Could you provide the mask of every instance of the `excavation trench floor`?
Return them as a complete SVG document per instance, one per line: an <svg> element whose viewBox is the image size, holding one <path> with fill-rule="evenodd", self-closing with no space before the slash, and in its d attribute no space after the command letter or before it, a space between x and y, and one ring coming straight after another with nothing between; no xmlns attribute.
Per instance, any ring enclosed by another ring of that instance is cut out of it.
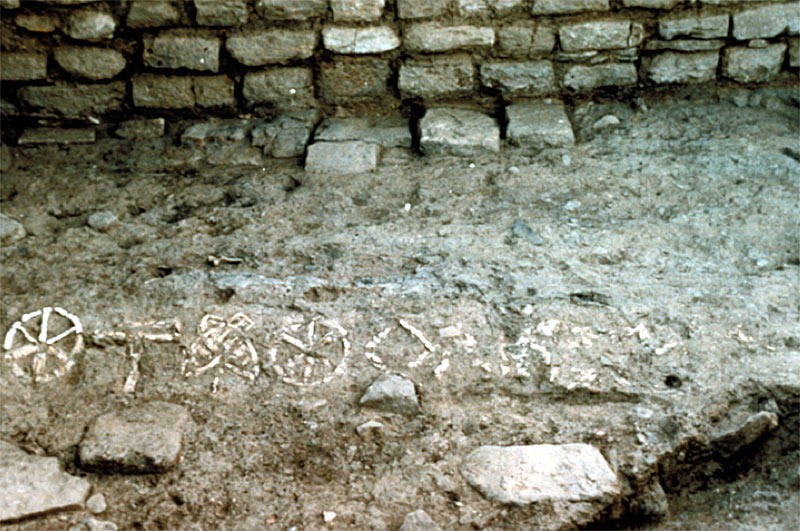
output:
<svg viewBox="0 0 800 531"><path fill-rule="evenodd" d="M443 528L525 529L537 521L534 509L501 506L485 499L465 482L459 470L464 456L480 445L588 442L598 447L614 468L624 468L634 456L670 446L651 419L670 417L691 424L701 436L736 408L756 412L777 392L798 394L800 345L800 178L798 108L777 99L765 109L715 101L653 100L645 112L617 105L587 107L581 112L619 115L622 126L597 133L584 126L575 147L534 153L506 148L499 156L445 159L393 154L376 172L344 177L307 174L293 162L275 162L268 166L143 170L144 151L124 151L112 140L88 146L15 148L12 165L3 175L2 212L25 225L28 236L0 249L0 323L4 331L36 308L60 307L81 319L85 342L68 374L50 381L29 382L31 367L5 360L0 375L0 437L35 453L59 457L69 472L86 477L109 504L100 517L124 529L397 528L409 512L422 508ZM785 426L746 455L740 470L706 476L667 493L671 513L654 528L788 529L798 527L798 455ZM83 471L76 465L76 450L91 419L118 406L158 400L184 405L192 416L178 467L164 474L136 476ZM399 373L414 381L422 409L415 416L362 408L358 400L372 381L384 373ZM84 511L73 511L21 522L10 529L66 528L87 518ZM213 326L226 327L256 358L242 358L234 345L205 352ZM798 412L778 398L782 422ZM325 510L337 513L331 523L322 521ZM201 370L218 353L221 364ZM371 419L382 426L356 430Z"/></svg>

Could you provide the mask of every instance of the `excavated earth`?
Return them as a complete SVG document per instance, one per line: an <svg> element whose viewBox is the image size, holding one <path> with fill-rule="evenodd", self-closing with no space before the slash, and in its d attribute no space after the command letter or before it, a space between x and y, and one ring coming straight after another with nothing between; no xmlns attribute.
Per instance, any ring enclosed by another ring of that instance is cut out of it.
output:
<svg viewBox="0 0 800 531"><path fill-rule="evenodd" d="M34 454L57 457L70 473L86 478L109 506L99 517L124 529L396 529L411 511L423 510L443 529L523 529L572 526L552 515L553 507L500 505L471 488L460 472L465 456L481 445L588 443L598 447L624 486L620 498L582 524L597 528L797 529L800 524L800 157L797 90L764 89L725 97L646 96L637 103L581 103L570 108L579 141L574 147L534 152L506 147L499 155L451 159L390 151L374 173L340 177L307 174L295 162L275 162L263 167L175 166L164 143L103 140L89 146L11 148L2 185L2 213L22 223L28 235L0 248L0 323L6 331L27 312L55 305L81 318L85 343L68 374L48 382L31 382L26 368L16 375L7 358L0 372L0 437ZM191 415L178 465L168 472L136 475L80 467L78 447L92 419L117 408L155 400L183 405ZM203 331L226 320L242 344L251 344L258 359L198 371ZM372 381L389 372L413 380L421 409L390 411L362 407L358 401ZM51 514L6 525L10 529L65 529L87 518L81 510ZM591 125L611 113L621 125L595 132ZM304 354L291 340L310 346Z"/></svg>

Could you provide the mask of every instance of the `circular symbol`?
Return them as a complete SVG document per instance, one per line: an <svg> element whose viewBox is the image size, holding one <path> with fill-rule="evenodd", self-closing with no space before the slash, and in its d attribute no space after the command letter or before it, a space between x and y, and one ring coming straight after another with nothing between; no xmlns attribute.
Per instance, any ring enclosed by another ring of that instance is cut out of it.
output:
<svg viewBox="0 0 800 531"><path fill-rule="evenodd" d="M297 386L312 386L326 383L336 376L343 374L350 351L350 342L346 337L348 332L335 321L318 316L306 321L290 322L273 335L265 363L270 371L285 383Z"/></svg>
<svg viewBox="0 0 800 531"><path fill-rule="evenodd" d="M260 360L258 354L248 333L255 325L252 319L244 313L238 313L227 319L213 315L204 315L198 327L199 336L189 347L189 357L184 360L184 375L189 376L198 376L209 371L215 371L215 389L220 374L226 370L244 379L254 381L260 372Z"/></svg>
<svg viewBox="0 0 800 531"><path fill-rule="evenodd" d="M11 371L17 377L31 383L47 382L64 376L75 365L74 356L83 349L82 326L80 320L74 315L59 307L44 307L43 309L24 314L21 319L13 324L6 334L3 346L5 352L4 361L10 364Z"/></svg>

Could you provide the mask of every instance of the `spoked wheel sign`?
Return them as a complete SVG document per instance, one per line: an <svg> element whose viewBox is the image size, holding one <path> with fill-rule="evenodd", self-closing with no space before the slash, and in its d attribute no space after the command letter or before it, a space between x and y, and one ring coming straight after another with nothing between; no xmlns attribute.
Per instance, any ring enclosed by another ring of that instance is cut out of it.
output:
<svg viewBox="0 0 800 531"><path fill-rule="evenodd" d="M21 319L13 324L6 334L3 346L5 353L3 359L15 376L29 383L42 383L63 377L75 364L74 356L83 349L82 325L76 316L59 307L44 307L43 309L24 314Z"/></svg>

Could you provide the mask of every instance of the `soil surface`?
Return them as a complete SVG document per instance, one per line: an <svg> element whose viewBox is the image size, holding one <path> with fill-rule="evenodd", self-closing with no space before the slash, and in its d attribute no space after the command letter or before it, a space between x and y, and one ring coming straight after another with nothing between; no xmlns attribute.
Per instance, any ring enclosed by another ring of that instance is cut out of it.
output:
<svg viewBox="0 0 800 531"><path fill-rule="evenodd" d="M484 499L459 474L463 457L479 445L588 442L598 447L628 484L626 500L614 511L599 515L594 527L785 529L800 527L800 486L798 426L800 386L800 156L797 97L778 90L729 98L645 100L647 105L584 103L571 109L580 142L574 148L534 152L505 148L499 156L443 159L389 151L377 172L345 177L309 176L294 162L275 162L263 167L175 167L164 144L102 140L91 146L16 148L3 180L2 212L24 224L28 237L0 249L0 324L4 333L27 312L56 305L81 318L85 342L66 376L32 383L30 366L15 375L8 359L0 372L0 436L31 452L60 457L69 472L86 477L109 504L101 517L125 529L397 529L407 513L423 508L441 528L524 529L542 521L532 508L502 506ZM192 416L178 467L164 474L130 475L83 471L76 464L76 450L89 422L107 410L158 399L186 406ZM399 373L414 381L421 406L418 415L361 408L358 401L370 383L385 373ZM713 448L690 459L692 441L708 441L757 411L774 411L779 428L727 457ZM639 490L655 474L666 492L670 513L648 524ZM13 524L9 529L64 529L87 518L80 510ZM228 328L232 341L209 353L207 335ZM594 132L592 124L609 113L621 119L621 126ZM325 510L337 513L330 523L322 521ZM636 472L643 461L652 465L647 473ZM218 353L223 363L205 368ZM374 419L380 426L355 429Z"/></svg>

